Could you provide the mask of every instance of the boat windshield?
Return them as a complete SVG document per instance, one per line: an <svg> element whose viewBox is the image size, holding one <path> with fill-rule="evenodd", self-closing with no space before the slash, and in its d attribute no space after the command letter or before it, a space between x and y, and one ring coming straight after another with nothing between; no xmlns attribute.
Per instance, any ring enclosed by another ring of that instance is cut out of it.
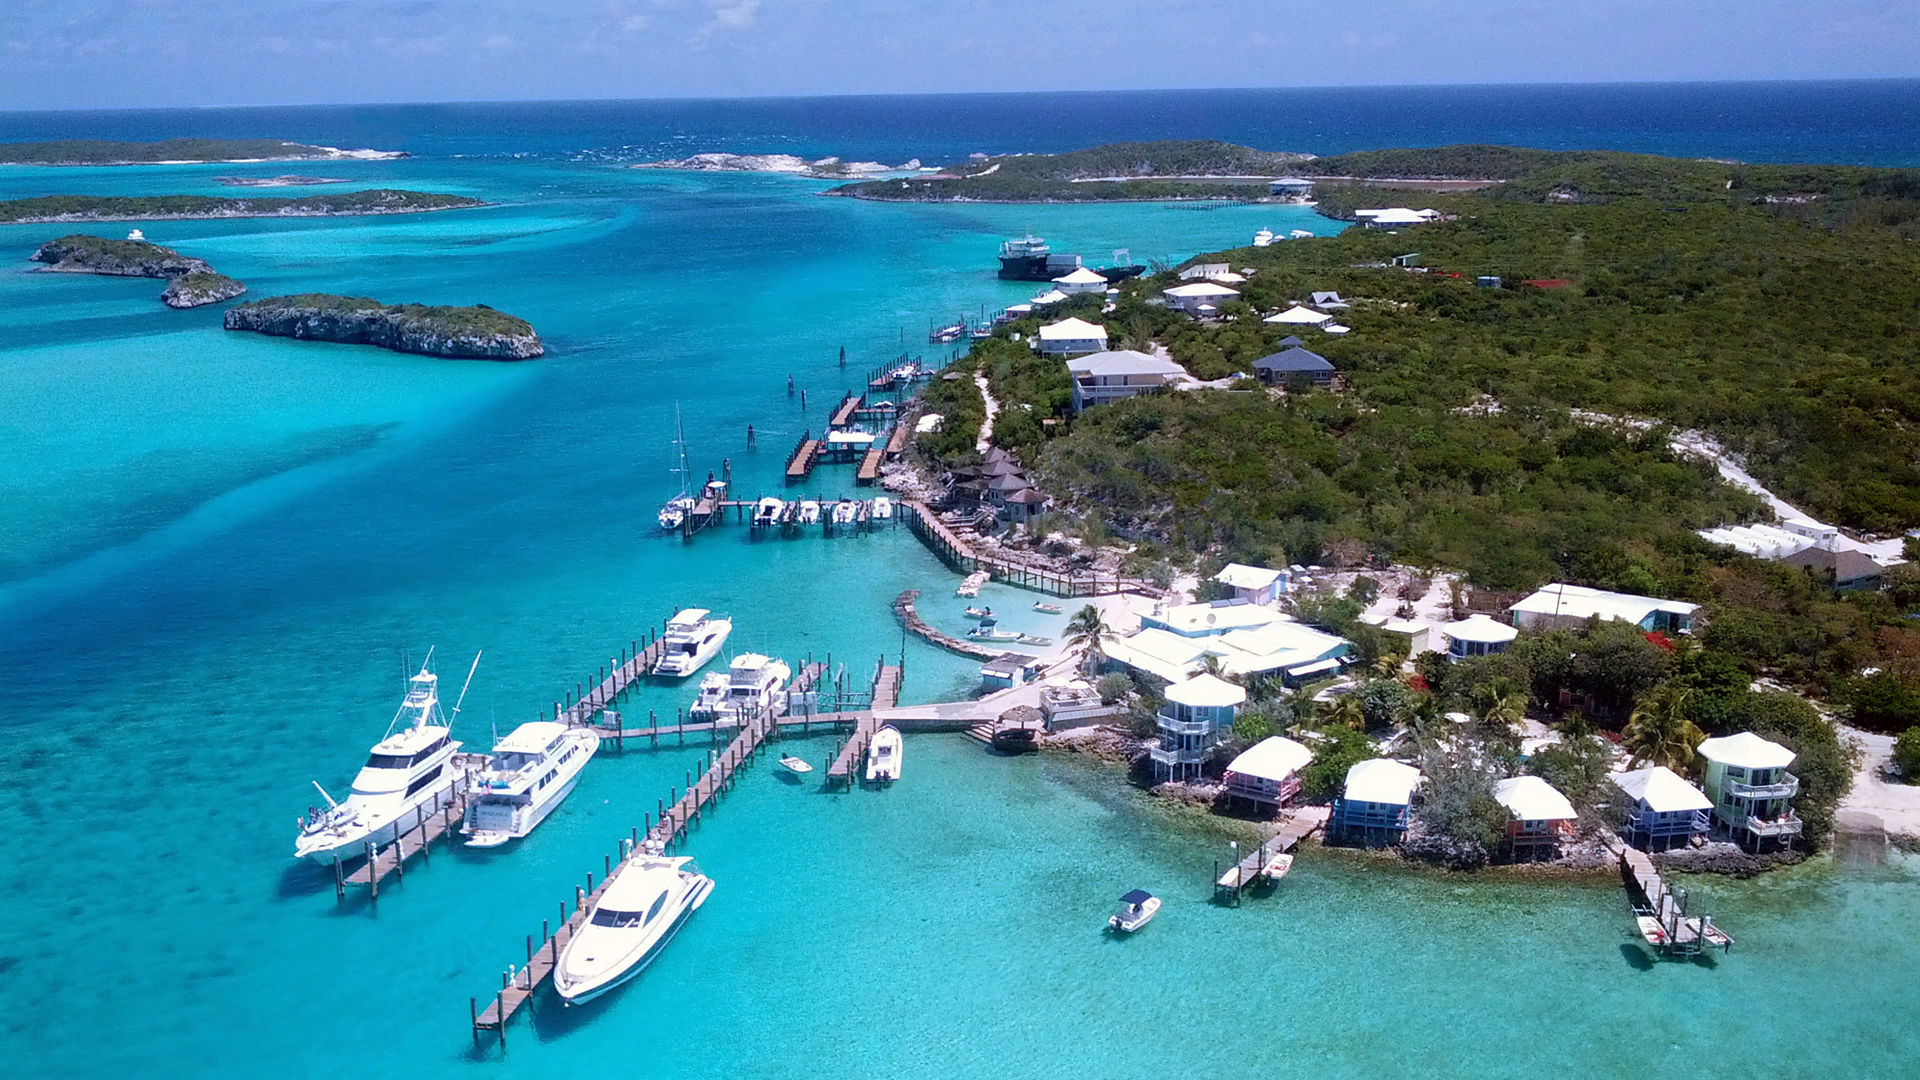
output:
<svg viewBox="0 0 1920 1080"><path fill-rule="evenodd" d="M647 911L623 911L603 908L596 911L592 920L592 925L619 928L636 928L641 927L652 921L662 909L669 895L663 891L656 899Z"/></svg>

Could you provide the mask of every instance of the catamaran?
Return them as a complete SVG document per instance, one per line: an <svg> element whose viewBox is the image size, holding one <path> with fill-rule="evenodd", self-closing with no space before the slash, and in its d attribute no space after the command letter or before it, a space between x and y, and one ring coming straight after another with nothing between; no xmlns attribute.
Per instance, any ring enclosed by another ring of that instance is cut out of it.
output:
<svg viewBox="0 0 1920 1080"><path fill-rule="evenodd" d="M784 704L783 689L792 676L791 667L783 661L752 652L734 657L727 673L712 673L703 679L697 699L691 710L693 719L724 725L738 725L752 718L771 714Z"/></svg>
<svg viewBox="0 0 1920 1080"><path fill-rule="evenodd" d="M697 671L716 656L733 628L728 616L716 616L706 609L690 608L681 611L668 622L661 637L663 652L652 667L652 674L673 677L686 677Z"/></svg>
<svg viewBox="0 0 1920 1080"><path fill-rule="evenodd" d="M561 952L553 977L555 990L567 1005L583 1004L634 978L655 960L694 911L701 907L714 885L688 857L665 857L653 849L629 857L614 871L586 919Z"/></svg>
<svg viewBox="0 0 1920 1080"><path fill-rule="evenodd" d="M373 746L367 761L355 777L348 798L337 802L316 780L313 785L328 805L324 811L312 808L299 821L294 856L324 864L350 861L388 843L423 816L438 810L454 798L455 775L449 765L462 744L450 739L450 720L441 713L431 649L420 671L409 680L406 695L381 740ZM452 714L456 717L481 656L477 654Z"/></svg>
<svg viewBox="0 0 1920 1080"><path fill-rule="evenodd" d="M461 827L468 847L491 848L528 835L574 789L582 769L599 748L599 736L591 730L554 721L537 721L523 724L494 745L490 764L480 775Z"/></svg>
<svg viewBox="0 0 1920 1080"><path fill-rule="evenodd" d="M903 741L899 730L891 725L885 725L876 732L868 749L865 776L868 782L880 783L895 781L900 777Z"/></svg>

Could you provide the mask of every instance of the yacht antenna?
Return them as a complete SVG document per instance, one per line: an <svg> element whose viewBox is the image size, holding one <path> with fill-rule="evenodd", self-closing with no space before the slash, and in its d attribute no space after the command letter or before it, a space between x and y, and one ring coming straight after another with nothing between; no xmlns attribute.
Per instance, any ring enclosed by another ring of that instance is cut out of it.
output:
<svg viewBox="0 0 1920 1080"><path fill-rule="evenodd" d="M331 809L338 809L338 804L317 781L310 781L313 785L326 801Z"/></svg>
<svg viewBox="0 0 1920 1080"><path fill-rule="evenodd" d="M456 719L473 676L481 659L482 651L478 652L463 685L461 693L456 703L449 721L449 727L452 719Z"/></svg>

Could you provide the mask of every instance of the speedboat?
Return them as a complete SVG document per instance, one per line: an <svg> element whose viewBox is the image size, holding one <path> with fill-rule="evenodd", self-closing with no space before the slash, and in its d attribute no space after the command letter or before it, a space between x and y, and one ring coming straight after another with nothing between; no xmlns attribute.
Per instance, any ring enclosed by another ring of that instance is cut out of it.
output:
<svg viewBox="0 0 1920 1080"><path fill-rule="evenodd" d="M797 523L803 525L818 524L821 518L821 504L815 500L808 499L800 501L796 519Z"/></svg>
<svg viewBox="0 0 1920 1080"><path fill-rule="evenodd" d="M1108 925L1113 931L1129 934L1139 930L1149 923L1160 908L1162 900L1143 890L1135 889L1120 897L1120 908L1109 918Z"/></svg>
<svg viewBox="0 0 1920 1080"><path fill-rule="evenodd" d="M987 620L994 618L994 613L990 607L976 607L970 606L965 609L965 614L967 618L978 620Z"/></svg>
<svg viewBox="0 0 1920 1080"><path fill-rule="evenodd" d="M833 525L851 525L856 523L857 511L857 503L849 498L833 503L832 520Z"/></svg>
<svg viewBox="0 0 1920 1080"><path fill-rule="evenodd" d="M1024 636L1017 632L1004 630L998 628L996 620L991 617L981 618L981 625L968 631L967 636L972 639L1000 642L1017 642Z"/></svg>
<svg viewBox="0 0 1920 1080"><path fill-rule="evenodd" d="M490 848L527 835L574 789L582 769L599 748L599 736L590 730L553 721L534 721L519 726L493 746L491 762L478 778L461 828L468 847Z"/></svg>
<svg viewBox="0 0 1920 1080"><path fill-rule="evenodd" d="M885 496L877 496L872 500L871 513L871 519L878 521L889 520L893 517L894 508L893 501Z"/></svg>
<svg viewBox="0 0 1920 1080"><path fill-rule="evenodd" d="M699 695L692 709L692 717L724 725L737 725L756 717L772 715L782 706L783 689L792 676L790 666L783 661L752 652L734 657L727 673L711 673L703 679Z"/></svg>
<svg viewBox="0 0 1920 1080"><path fill-rule="evenodd" d="M555 990L567 1005L583 1004L636 977L651 964L712 891L713 884L688 857L666 857L651 850L628 858L613 873L586 918L562 951L552 977Z"/></svg>
<svg viewBox="0 0 1920 1080"><path fill-rule="evenodd" d="M812 766L802 758L791 754L783 754L778 761L781 766L796 774L805 774L812 772Z"/></svg>
<svg viewBox="0 0 1920 1080"><path fill-rule="evenodd" d="M1063 608L1059 605L1043 602L1037 602L1032 605L1032 610L1039 613L1056 615L1063 614Z"/></svg>
<svg viewBox="0 0 1920 1080"><path fill-rule="evenodd" d="M880 728L874 735L868 749L865 775L868 782L890 782L899 778L901 770L902 740L900 732L890 724Z"/></svg>
<svg viewBox="0 0 1920 1080"><path fill-rule="evenodd" d="M349 861L393 841L395 837L453 800L457 775L451 764L462 743L450 739L450 721L442 714L430 652L420 671L409 680L407 692L385 735L372 748L366 763L355 776L348 798L337 802L315 781L314 785L328 805L324 811L311 808L300 820L294 855L325 865Z"/></svg>
<svg viewBox="0 0 1920 1080"><path fill-rule="evenodd" d="M757 502L752 521L755 526L770 526L778 523L785 508L785 503L781 499L769 496L762 498Z"/></svg>
<svg viewBox="0 0 1920 1080"><path fill-rule="evenodd" d="M1275 239L1274 233L1270 229L1262 228L1255 233L1252 240L1252 246L1257 247L1266 247L1271 245Z"/></svg>
<svg viewBox="0 0 1920 1080"><path fill-rule="evenodd" d="M671 677L685 677L694 673L716 656L733 628L728 616L716 616L706 609L690 608L677 613L667 624L661 638L663 652L652 667L652 674Z"/></svg>

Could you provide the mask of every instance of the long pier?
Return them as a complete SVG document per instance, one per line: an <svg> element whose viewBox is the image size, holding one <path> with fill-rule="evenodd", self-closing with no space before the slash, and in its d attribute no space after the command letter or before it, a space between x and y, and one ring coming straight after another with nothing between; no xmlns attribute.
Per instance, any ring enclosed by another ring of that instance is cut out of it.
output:
<svg viewBox="0 0 1920 1080"><path fill-rule="evenodd" d="M1713 923L1710 915L1687 916L1689 897L1685 890L1675 891L1666 884L1646 853L1609 834L1603 840L1618 856L1623 885L1628 891L1641 935L1659 953L1674 956L1695 956L1707 947L1732 948L1733 938Z"/></svg>
<svg viewBox="0 0 1920 1080"><path fill-rule="evenodd" d="M920 594L918 590L909 589L899 594L894 604L895 613L903 622L908 631L940 647L959 654L983 660L997 660L1009 650L992 648L971 641L960 639L941 631L927 623L917 613L915 602Z"/></svg>
<svg viewBox="0 0 1920 1080"><path fill-rule="evenodd" d="M1059 575L981 554L943 522L931 508L919 500L902 499L899 504L901 513L918 536L951 567L961 572L986 571L992 579L1061 597L1076 598L1131 592L1153 595L1159 594L1145 583L1132 579L1094 575Z"/></svg>
<svg viewBox="0 0 1920 1080"><path fill-rule="evenodd" d="M1265 868L1274 856L1291 851L1308 836L1324 827L1329 817L1330 809L1326 807L1300 807L1291 810L1279 830L1223 873L1215 865L1215 901L1230 906L1238 906L1242 890L1265 880Z"/></svg>

